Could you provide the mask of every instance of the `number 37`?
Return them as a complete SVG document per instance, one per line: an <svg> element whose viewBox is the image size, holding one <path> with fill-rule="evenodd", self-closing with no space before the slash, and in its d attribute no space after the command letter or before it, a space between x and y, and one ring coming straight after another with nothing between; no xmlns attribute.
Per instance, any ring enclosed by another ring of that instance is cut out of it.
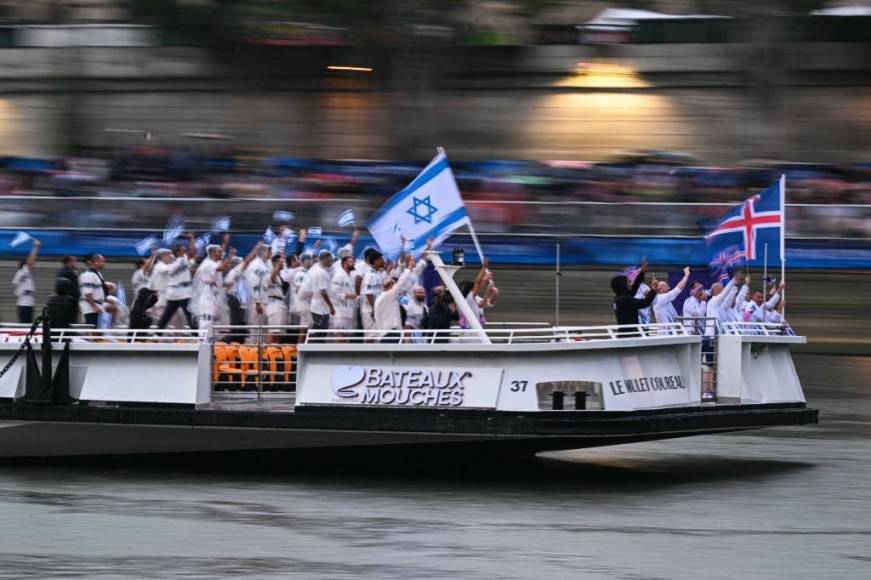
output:
<svg viewBox="0 0 871 580"><path fill-rule="evenodd" d="M510 392L525 392L527 388L529 381L527 380L511 380L510 383Z"/></svg>

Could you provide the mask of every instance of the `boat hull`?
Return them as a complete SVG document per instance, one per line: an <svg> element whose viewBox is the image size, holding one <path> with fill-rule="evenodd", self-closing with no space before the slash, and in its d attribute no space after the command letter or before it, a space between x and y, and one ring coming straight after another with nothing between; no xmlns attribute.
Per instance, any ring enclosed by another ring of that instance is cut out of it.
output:
<svg viewBox="0 0 871 580"><path fill-rule="evenodd" d="M509 412L500 411L309 407L287 412L264 411L242 412L180 408L142 407L37 406L9 402L0 404L0 458L7 459L98 456L199 455L262 453L313 453L325 458L330 451L354 452L370 450L454 456L480 452L513 455L545 451L571 449L761 428L816 423L818 412L802 403L700 406L625 412L581 411Z"/></svg>

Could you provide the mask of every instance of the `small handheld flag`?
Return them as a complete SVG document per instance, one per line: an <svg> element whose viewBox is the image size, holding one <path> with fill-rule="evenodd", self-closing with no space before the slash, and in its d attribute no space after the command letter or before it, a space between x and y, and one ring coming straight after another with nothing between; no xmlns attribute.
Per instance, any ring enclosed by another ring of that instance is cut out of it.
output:
<svg viewBox="0 0 871 580"><path fill-rule="evenodd" d="M171 242L177 238L183 233L185 226L184 216L180 213L176 213L168 221L164 231L163 238L164 242Z"/></svg>
<svg viewBox="0 0 871 580"><path fill-rule="evenodd" d="M321 238L322 234L322 227L310 227L307 231L307 236L311 239L317 240Z"/></svg>
<svg viewBox="0 0 871 580"><path fill-rule="evenodd" d="M16 236L10 241L9 245L12 247L16 247L29 241L33 240L32 236L22 231L16 232Z"/></svg>
<svg viewBox="0 0 871 580"><path fill-rule="evenodd" d="M228 216L224 216L214 220L212 223L211 230L217 233L223 233L228 231L230 227L231 222L231 218Z"/></svg>
<svg viewBox="0 0 871 580"><path fill-rule="evenodd" d="M289 223L294 220L295 216L294 216L293 212L287 211L282 211L280 210L273 213L273 219L280 222L285 223Z"/></svg>
<svg viewBox="0 0 871 580"><path fill-rule="evenodd" d="M152 248L156 247L158 244L158 239L154 236L148 236L136 244L135 248L137 252L140 256L144 256L150 252Z"/></svg>
<svg viewBox="0 0 871 580"><path fill-rule="evenodd" d="M236 296L241 305L247 305L250 299L250 294L245 280L240 278L236 285Z"/></svg>
<svg viewBox="0 0 871 580"><path fill-rule="evenodd" d="M271 226L267 226L262 238L265 243L270 244L276 239L276 235L271 228Z"/></svg>
<svg viewBox="0 0 871 580"><path fill-rule="evenodd" d="M123 284L119 281L116 285L116 296L118 303L126 307L127 305L126 292Z"/></svg>
<svg viewBox="0 0 871 580"><path fill-rule="evenodd" d="M337 225L340 227L345 227L352 226L356 223L354 214L352 209L348 209L339 214L337 218Z"/></svg>
<svg viewBox="0 0 871 580"><path fill-rule="evenodd" d="M195 247L198 254L204 253L206 248L209 244L211 240L211 236L209 233L205 233L196 239L195 243Z"/></svg>

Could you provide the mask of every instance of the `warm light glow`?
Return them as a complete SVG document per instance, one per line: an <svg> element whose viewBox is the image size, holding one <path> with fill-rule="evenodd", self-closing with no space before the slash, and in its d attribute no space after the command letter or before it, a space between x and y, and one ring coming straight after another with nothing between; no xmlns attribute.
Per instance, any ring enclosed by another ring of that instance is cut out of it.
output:
<svg viewBox="0 0 871 580"><path fill-rule="evenodd" d="M576 74L561 80L556 85L562 87L593 88L646 88L651 86L642 79L638 73L630 67L621 64L598 62L578 62L576 66Z"/></svg>
<svg viewBox="0 0 871 580"><path fill-rule="evenodd" d="M373 72L373 69L368 67L346 66L330 65L326 68L330 70L344 71L367 72Z"/></svg>
<svg viewBox="0 0 871 580"><path fill-rule="evenodd" d="M678 151L691 150L704 140L704 127L686 120L677 105L668 97L645 92L579 91L553 94L542 96L526 109L526 114L519 119L524 137L522 155L537 155L543 158L570 160L599 160L618 152L640 149L662 149Z"/></svg>

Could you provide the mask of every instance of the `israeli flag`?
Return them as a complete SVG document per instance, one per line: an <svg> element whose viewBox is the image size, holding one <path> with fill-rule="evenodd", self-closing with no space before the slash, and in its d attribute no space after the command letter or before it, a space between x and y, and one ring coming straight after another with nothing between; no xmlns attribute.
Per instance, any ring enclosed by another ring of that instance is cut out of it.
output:
<svg viewBox="0 0 871 580"><path fill-rule="evenodd" d="M127 305L126 292L123 284L120 281L116 283L116 296L118 303L126 307Z"/></svg>
<svg viewBox="0 0 871 580"><path fill-rule="evenodd" d="M112 314L104 311L99 314L98 318L97 329L112 329Z"/></svg>
<svg viewBox="0 0 871 580"><path fill-rule="evenodd" d="M228 231L230 227L231 222L231 218L228 216L224 216L219 218L218 218L212 222L211 231L218 233L223 233Z"/></svg>
<svg viewBox="0 0 871 580"><path fill-rule="evenodd" d="M273 212L273 219L280 222L284 223L288 223L294 220L294 216L293 212L287 211L279 211L281 210Z"/></svg>
<svg viewBox="0 0 871 580"><path fill-rule="evenodd" d="M295 242L297 238L297 233L289 228L284 230L283 237L285 245L291 244Z"/></svg>
<svg viewBox="0 0 871 580"><path fill-rule="evenodd" d="M23 231L19 231L9 243L10 247L16 247L25 243L29 241L33 240L32 236Z"/></svg>
<svg viewBox="0 0 871 580"><path fill-rule="evenodd" d="M184 216L180 213L176 213L168 221L163 234L163 240L167 242L171 242L180 236L181 236L184 230L185 226Z"/></svg>
<svg viewBox="0 0 871 580"><path fill-rule="evenodd" d="M322 227L310 227L307 231L307 236L311 239L316 240L321 238L322 234Z"/></svg>
<svg viewBox="0 0 871 580"><path fill-rule="evenodd" d="M248 304L250 299L250 293L247 285L244 279L240 278L236 285L236 296L240 304L244 306Z"/></svg>
<svg viewBox="0 0 871 580"><path fill-rule="evenodd" d="M152 248L156 247L158 244L158 239L154 236L149 236L139 242L135 245L135 249L140 256L144 256L150 252Z"/></svg>
<svg viewBox="0 0 871 580"><path fill-rule="evenodd" d="M276 235L271 228L271 226L268 226L263 234L262 238L265 243L270 244L276 239Z"/></svg>
<svg viewBox="0 0 871 580"><path fill-rule="evenodd" d="M469 225L470 221L446 156L443 152L439 153L407 187L390 198L380 210L369 220L367 227L384 254L391 259L398 257L405 243L412 253L423 251L429 238L433 238L435 246L446 239L452 232L464 225Z"/></svg>
<svg viewBox="0 0 871 580"><path fill-rule="evenodd" d="M350 226L355 225L355 217L352 209L347 209L340 214L337 218L337 225L340 227L346 227Z"/></svg>

